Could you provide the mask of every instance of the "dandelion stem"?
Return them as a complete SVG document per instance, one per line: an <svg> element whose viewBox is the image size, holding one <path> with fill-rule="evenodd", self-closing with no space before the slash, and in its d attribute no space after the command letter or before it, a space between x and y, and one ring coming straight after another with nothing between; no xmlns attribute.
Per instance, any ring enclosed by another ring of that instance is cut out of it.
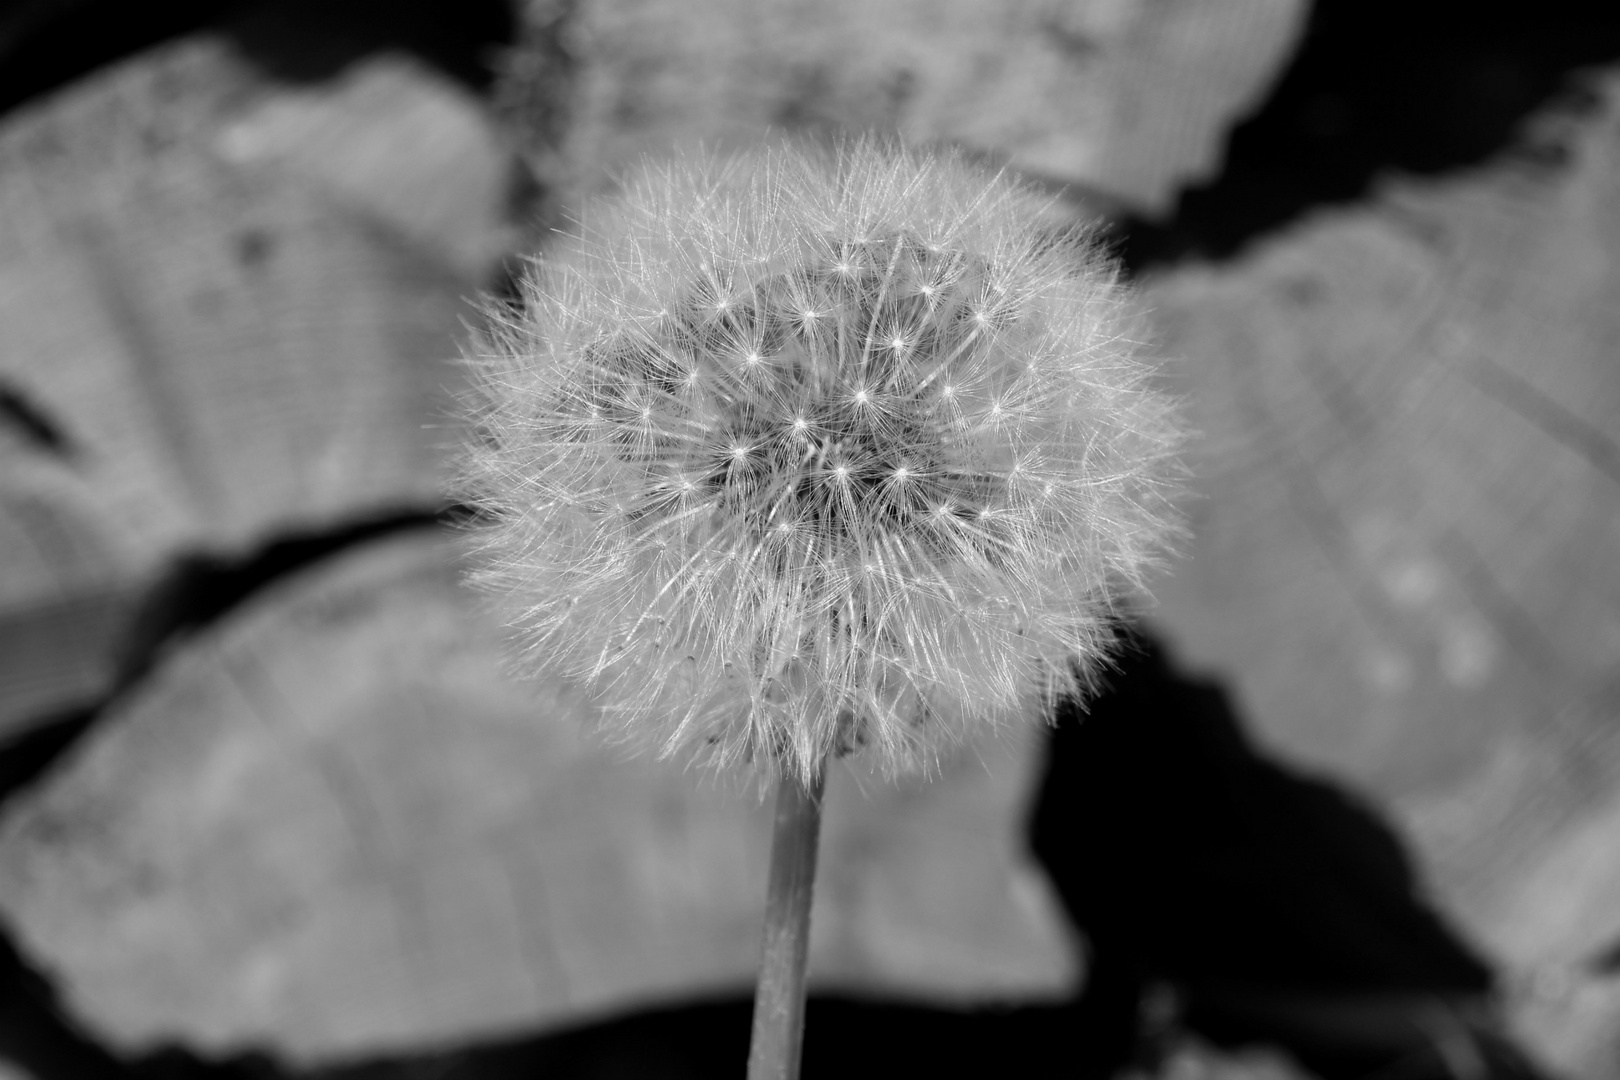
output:
<svg viewBox="0 0 1620 1080"><path fill-rule="evenodd" d="M806 973L810 919L826 768L825 762L808 788L791 773L779 780L775 808L764 933L754 1010L747 1080L798 1080L804 1027Z"/></svg>

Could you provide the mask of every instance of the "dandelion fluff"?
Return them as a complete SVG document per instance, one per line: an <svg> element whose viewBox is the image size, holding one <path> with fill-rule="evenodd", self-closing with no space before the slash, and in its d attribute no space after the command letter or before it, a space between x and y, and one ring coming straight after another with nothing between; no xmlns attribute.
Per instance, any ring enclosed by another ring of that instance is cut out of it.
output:
<svg viewBox="0 0 1620 1080"><path fill-rule="evenodd" d="M1010 178L984 173L954 156L918 154L863 140L822 159L785 152L652 168L582 218L582 236L533 262L518 308L496 314L475 365L483 378L467 490L486 521L478 582L494 594L526 644L525 663L587 684L610 731L666 756L695 749L719 765L743 761L809 782L829 753L863 749L887 775L929 768L943 747L1002 722L1042 715L1057 697L1078 693L1109 646L1122 601L1136 590L1171 529L1167 501L1176 437L1172 414L1127 335L1127 310L1113 268L1082 235L1054 236L1039 218L1043 203Z"/></svg>

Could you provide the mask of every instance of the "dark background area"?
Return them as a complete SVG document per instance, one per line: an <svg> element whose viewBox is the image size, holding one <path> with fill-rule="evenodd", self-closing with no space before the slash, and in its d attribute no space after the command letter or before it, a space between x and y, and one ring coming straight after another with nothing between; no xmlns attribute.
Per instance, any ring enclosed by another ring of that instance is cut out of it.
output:
<svg viewBox="0 0 1620 1080"><path fill-rule="evenodd" d="M1132 1063L1149 1070L1185 1031L1221 1045L1276 1044L1323 1078L1463 1078L1412 1018L1417 1008L1439 1008L1469 1034L1493 1078L1534 1076L1484 1009L1493 973L1422 901L1396 835L1350 793L1267 760L1244 739L1241 720L1218 685L1188 677L1148 639L1136 639L1088 714L1061 714L1029 839L1089 945L1086 992L1065 1005L962 1015L892 1003L816 999L810 1009L805 1076L1107 1076ZM1191 258L1221 259L1318 207L1357 199L1387 173L1439 175L1512 154L1532 166L1558 151L1522 130L1526 116L1554 101L1582 108L1581 68L1620 57L1620 17L1596 4L1542 3L1532 8L1474 3L1319 0L1300 50L1259 112L1233 130L1221 177L1184 194L1172 218L1114 222L1114 244L1133 273ZM0 4L0 109L13 109L118 58L198 26L226 25L247 53L287 77L320 78L377 49L406 47L483 93L493 85L489 59L517 33L505 3L63 3ZM487 1077L668 1078L737 1074L744 1059L749 1003L742 997L633 1016L549 1037L461 1048L412 1060L380 1061L320 1074L345 1080ZM207 1062L179 1050L123 1062L83 1038L62 1019L48 981L0 944L0 1050L43 1080L261 1078L293 1075L266 1058ZM423 527L415 516L279 545L240 565L187 565L154 613L154 643L217 618L266 583L382 532ZM8 795L25 787L97 720L93 709L0 750L0 787Z"/></svg>

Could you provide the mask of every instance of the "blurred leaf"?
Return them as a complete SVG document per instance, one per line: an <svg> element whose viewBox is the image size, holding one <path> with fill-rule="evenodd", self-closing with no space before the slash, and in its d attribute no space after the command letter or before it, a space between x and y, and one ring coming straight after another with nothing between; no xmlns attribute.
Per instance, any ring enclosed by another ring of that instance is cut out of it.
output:
<svg viewBox="0 0 1620 1080"><path fill-rule="evenodd" d="M1161 588L1160 624L1189 660L1231 676L1244 709L1273 746L1377 794L1415 845L1445 907L1518 976L1581 965L1620 932L1620 551L1620 153L1620 82L1608 75L1587 112L1549 116L1521 155L1464 178L1435 184L1390 183L1373 206L1323 215L1229 264L1167 272L1147 290L1203 438L1192 462L1204 497L1193 504L1192 555Z"/></svg>
<svg viewBox="0 0 1620 1080"><path fill-rule="evenodd" d="M468 296L491 266L493 225L478 232L468 221L492 219L504 158L471 99L397 60L365 63L339 83L292 90L268 80L219 42L197 37L145 54L7 118L0 130L0 734L95 699L149 642L130 640L136 617L180 557L199 554L239 559L281 535L338 527L382 513L439 505L448 393L461 377L450 363ZM343 178L366 189L332 194Z"/></svg>
<svg viewBox="0 0 1620 1080"><path fill-rule="evenodd" d="M797 135L869 130L896 133L914 143L952 141L1059 185L1074 185L1145 214L1169 212L1180 189L1217 171L1228 126L1263 95L1303 29L1305 5L1297 0L1071 0L987 4L974 0L848 0L760 5L744 0L696 0L678 5L592 0L579 6L569 33L580 77L568 145L576 175L591 187L648 151L663 153L673 145L753 143L771 132ZM555 21L555 0L528 0L531 23Z"/></svg>
<svg viewBox="0 0 1620 1080"><path fill-rule="evenodd" d="M276 587L172 654L47 784L11 808L0 828L0 904L29 954L59 979L65 1002L97 1034L128 1050L176 1039L210 1050L254 1044L300 1060L333 1058L559 1025L642 1004L748 989L757 957L770 804L667 764L625 761L586 738L582 700L560 684L511 684L498 676L499 635L470 609L446 541L426 531L365 547ZM936 782L893 787L840 766L831 779L810 960L815 987L955 1004L1060 996L1072 990L1077 962L1050 890L1023 849L1022 830L1040 742L1026 731L997 748L962 753Z"/></svg>

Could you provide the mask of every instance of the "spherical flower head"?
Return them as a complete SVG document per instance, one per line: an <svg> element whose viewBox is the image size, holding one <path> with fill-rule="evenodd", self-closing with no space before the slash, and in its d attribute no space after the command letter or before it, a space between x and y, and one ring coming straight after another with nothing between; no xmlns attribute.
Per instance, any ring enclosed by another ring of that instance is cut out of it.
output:
<svg viewBox="0 0 1620 1080"><path fill-rule="evenodd" d="M949 155L919 154L864 140L822 157L785 152L653 168L582 218L582 238L534 262L519 307L499 313L476 365L483 376L468 488L484 519L484 565L477 575L526 642L526 663L588 685L610 730L669 755L692 749L721 765L745 760L770 773L811 779L829 754L864 750L887 775L928 768L943 747L998 723L1044 715L1056 698L1079 693L1112 639L1122 600L1135 591L1172 529L1168 505L1177 427L1127 334L1127 308L1111 264L1080 234L1053 234L1027 188Z"/></svg>

